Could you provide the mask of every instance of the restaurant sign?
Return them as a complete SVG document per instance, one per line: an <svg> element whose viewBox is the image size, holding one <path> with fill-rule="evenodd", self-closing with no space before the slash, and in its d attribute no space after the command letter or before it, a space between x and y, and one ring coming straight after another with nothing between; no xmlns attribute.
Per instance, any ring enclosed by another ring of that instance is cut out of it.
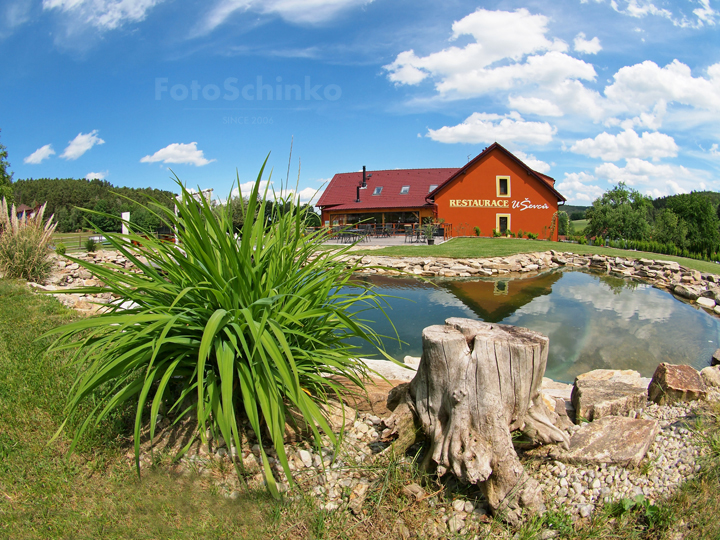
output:
<svg viewBox="0 0 720 540"><path fill-rule="evenodd" d="M528 197L521 201L502 199L485 200L479 199L449 199L449 207L468 208L509 208L518 209L521 211L537 209L538 210L549 209L548 203L540 204L533 204Z"/></svg>

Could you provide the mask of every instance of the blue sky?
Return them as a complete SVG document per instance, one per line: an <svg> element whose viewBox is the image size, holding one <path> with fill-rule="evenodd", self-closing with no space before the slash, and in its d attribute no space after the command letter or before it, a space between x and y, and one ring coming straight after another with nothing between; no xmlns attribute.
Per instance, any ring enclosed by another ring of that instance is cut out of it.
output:
<svg viewBox="0 0 720 540"><path fill-rule="evenodd" d="M720 190L720 3L716 0L580 0L487 2L404 0L5 0L0 7L0 57L4 58L0 86L0 140L7 148L15 179L49 177L103 177L115 185L173 189L170 168L190 187L214 188L219 196L226 195L237 173L244 184L254 179L268 151L276 189L287 175L291 137L294 143L289 177L293 186L300 170L300 187L304 201L336 173L367 169L459 167L496 140L537 170L552 176L570 203L587 204L620 180L653 197L696 190Z"/></svg>

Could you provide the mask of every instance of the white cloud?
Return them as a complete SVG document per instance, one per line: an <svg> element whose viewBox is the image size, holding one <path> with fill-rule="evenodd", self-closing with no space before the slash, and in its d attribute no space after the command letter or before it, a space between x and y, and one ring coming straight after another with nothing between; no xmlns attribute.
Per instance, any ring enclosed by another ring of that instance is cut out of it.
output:
<svg viewBox="0 0 720 540"><path fill-rule="evenodd" d="M714 143L709 150L710 155L715 156L715 157L720 156L720 152L718 149L718 144L716 143Z"/></svg>
<svg viewBox="0 0 720 540"><path fill-rule="evenodd" d="M442 98L455 99L477 96L501 89L508 89L520 84L547 86L557 85L568 79L594 80L596 74L593 66L566 54L567 44L560 40L546 37L549 19L542 15L534 15L524 8L512 12L479 10L454 23L451 41L463 36L471 36L475 41L463 47L452 46L423 57L416 55L413 50L401 52L392 63L385 66L389 80L399 85L414 85L429 77L434 80L436 89ZM504 61L505 65L492 67L498 61Z"/></svg>
<svg viewBox="0 0 720 540"><path fill-rule="evenodd" d="M160 162L168 164L188 164L198 166L204 166L216 160L210 160L206 159L202 150L198 150L196 141L188 144L178 143L173 143L164 148L159 150L152 155L144 156L140 161L144 163L149 163Z"/></svg>
<svg viewBox="0 0 720 540"><path fill-rule="evenodd" d="M551 116L556 117L563 116L562 110L555 104L545 99L534 97L510 96L508 98L508 103L511 109L516 110L522 113L531 114L535 114L541 116Z"/></svg>
<svg viewBox="0 0 720 540"><path fill-rule="evenodd" d="M614 136L604 131L591 140L590 138L577 141L570 149L573 152L608 161L617 161L623 159L637 158L644 159L649 158L655 161L665 157L676 157L679 148L671 136L657 132L643 132L641 137L633 129L628 129Z"/></svg>
<svg viewBox="0 0 720 540"><path fill-rule="evenodd" d="M624 167L619 167L612 163L605 163L595 168L595 174L599 177L607 179L611 183L624 182L632 186L644 187L646 193L654 197L659 197L674 194L685 193L698 189L701 183L712 180L708 172L699 170L692 170L682 166L667 164L656 164L636 158L630 158Z"/></svg>
<svg viewBox="0 0 720 540"><path fill-rule="evenodd" d="M443 79L449 78L454 75L473 74L504 58L518 61L528 54L552 50L566 51L567 45L560 41L552 41L546 38L548 18L542 15L533 15L527 10L523 8L513 12L479 10L453 23L451 41L465 35L471 35L476 41L462 48L450 47L424 57L417 57L413 50L401 52L394 62L385 66L390 80L399 84L417 84L419 77L417 71ZM410 74L410 79L406 78L405 74Z"/></svg>
<svg viewBox="0 0 720 540"><path fill-rule="evenodd" d="M717 22L719 15L717 11L713 10L710 6L709 0L698 0L702 7L696 9L692 11L697 17L701 26L703 23L713 27Z"/></svg>
<svg viewBox="0 0 720 540"><path fill-rule="evenodd" d="M85 178L89 180L97 179L102 180L106 178L108 174L108 173L107 169L106 171L96 172L91 172L87 174Z"/></svg>
<svg viewBox="0 0 720 540"><path fill-rule="evenodd" d="M713 26L717 24L718 16L718 12L714 11L710 6L709 0L697 0L701 7L697 8L692 12L696 18L686 16L683 12L675 13L669 9L659 7L651 0L610 0L608 4L617 12L635 18L643 18L649 16L654 16L666 19L671 22L674 26L685 28L701 28L705 26ZM603 3L605 0L595 0L599 3ZM637 27L634 31L641 31Z"/></svg>
<svg viewBox="0 0 720 540"><path fill-rule="evenodd" d="M318 189L309 187L300 190L297 192L299 196L301 204L313 202L314 204L318 200L324 191L325 187L322 187L318 192ZM236 198L241 192L245 198L250 194L256 182L250 181L240 185L240 191L237 187L233 189L231 195ZM278 189L274 194L278 197L285 197L295 193L295 189L285 190ZM268 183L267 181L261 181L259 191L262 196ZM271 200L273 191L275 187L273 181L268 188L268 196Z"/></svg>
<svg viewBox="0 0 720 540"><path fill-rule="evenodd" d="M110 30L118 28L127 22L139 22L145 19L148 11L164 0L43 0L42 6L44 10L57 10L72 17L78 23L91 26L101 30Z"/></svg>
<svg viewBox="0 0 720 540"><path fill-rule="evenodd" d="M617 103L622 104L630 111L644 111L652 109L660 102L670 103L674 102L693 107L716 112L720 112L720 62L707 68L708 77L693 77L690 68L681 62L676 60L662 68L653 62L648 60L640 64L621 68L614 76L614 83L604 89L606 96Z"/></svg>
<svg viewBox="0 0 720 540"><path fill-rule="evenodd" d="M366 5L373 0L220 0L212 7L196 29L196 34L207 34L222 24L230 17L237 12L252 12L267 15L276 15L290 23L311 24L316 24L328 21L345 11L354 7Z"/></svg>
<svg viewBox="0 0 720 540"><path fill-rule="evenodd" d="M6 2L3 8L0 8L0 40L10 36L16 28L26 23L30 20L30 14L33 3L29 0L11 0Z"/></svg>
<svg viewBox="0 0 720 540"><path fill-rule="evenodd" d="M580 53L585 54L596 54L602 50L602 46L601 45L598 37L594 37L589 40L585 40L586 36L582 31L574 38L574 50Z"/></svg>
<svg viewBox="0 0 720 540"><path fill-rule="evenodd" d="M39 148L23 160L25 164L38 164L51 156L55 154L51 144L47 144Z"/></svg>
<svg viewBox="0 0 720 540"><path fill-rule="evenodd" d="M604 189L593 183L598 181L593 175L583 172L577 173L565 173L564 179L556 183L555 188L569 200L590 203L603 194Z"/></svg>
<svg viewBox="0 0 720 540"><path fill-rule="evenodd" d="M60 157L67 160L74 160L80 157L94 146L103 144L106 142L97 136L98 130L94 130L91 132L86 134L80 133L73 139L65 149L63 153Z"/></svg>
<svg viewBox="0 0 720 540"><path fill-rule="evenodd" d="M550 171L550 165L542 160L537 159L534 155L526 153L522 151L517 150L513 152L516 157L526 164L527 166L536 171L541 173L546 174Z"/></svg>
<svg viewBox="0 0 720 540"><path fill-rule="evenodd" d="M527 122L517 113L511 113L505 116L475 112L462 123L455 126L445 126L436 130L428 129L427 137L439 142L448 143L471 143L476 144L498 142L505 145L510 145L514 143L523 143L539 145L547 144L551 141L556 129L546 122Z"/></svg>

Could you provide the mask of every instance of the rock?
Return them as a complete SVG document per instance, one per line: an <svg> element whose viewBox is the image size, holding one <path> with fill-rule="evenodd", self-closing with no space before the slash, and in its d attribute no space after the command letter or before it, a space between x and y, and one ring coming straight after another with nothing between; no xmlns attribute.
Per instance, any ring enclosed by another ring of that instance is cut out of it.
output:
<svg viewBox="0 0 720 540"><path fill-rule="evenodd" d="M711 365L714 366L716 365L720 365L720 349L717 349L713 354L711 358Z"/></svg>
<svg viewBox="0 0 720 540"><path fill-rule="evenodd" d="M652 381L648 389L648 395L650 400L661 405L665 405L680 401L692 401L706 398L707 388L700 375L693 367L685 365L674 365L662 362L657 368L653 376Z"/></svg>
<svg viewBox="0 0 720 540"><path fill-rule="evenodd" d="M701 293L697 288L689 285L682 284L678 284L673 288L673 292L677 295L690 300L697 300Z"/></svg>
<svg viewBox="0 0 720 540"><path fill-rule="evenodd" d="M621 382L637 386L644 386L646 389L651 380L642 377L637 371L631 370L607 369L596 369L577 376L576 381L587 381L591 380L596 381L602 381Z"/></svg>
<svg viewBox="0 0 720 540"><path fill-rule="evenodd" d="M559 460L571 463L575 463L628 465L637 466L644 457L649 447L655 438L659 430L659 423L655 420L645 420L616 416L610 416L582 425L572 436L570 440L570 451L564 451L558 447L551 452L551 456Z"/></svg>
<svg viewBox="0 0 720 540"><path fill-rule="evenodd" d="M310 452L304 449L301 449L298 453L300 459L305 467L308 468L312 466L312 456Z"/></svg>
<svg viewBox="0 0 720 540"><path fill-rule="evenodd" d="M365 499L367 495L369 484L365 482L359 482L352 491L349 497L349 503L348 505L352 512L356 515L360 513Z"/></svg>
<svg viewBox="0 0 720 540"><path fill-rule="evenodd" d="M465 501L464 501L460 499L456 499L452 504L453 508L456 512L463 512L464 510L465 505Z"/></svg>
<svg viewBox="0 0 720 540"><path fill-rule="evenodd" d="M575 408L576 420L584 419L592 421L608 416L624 416L631 411L645 406L647 401L647 385L636 371L628 370L595 370L577 377L572 393L572 403Z"/></svg>
<svg viewBox="0 0 720 540"><path fill-rule="evenodd" d="M450 533L457 533L464 525L464 521L457 516L458 515L454 515L447 521L447 526Z"/></svg>
<svg viewBox="0 0 720 540"><path fill-rule="evenodd" d="M709 366L700 371L700 374L703 381L708 387L720 387L720 366Z"/></svg>
<svg viewBox="0 0 720 540"><path fill-rule="evenodd" d="M412 483L402 488L402 494L411 499L420 500L422 499L427 495L423 488L416 483Z"/></svg>
<svg viewBox="0 0 720 540"><path fill-rule="evenodd" d="M715 307L716 303L712 298L700 297L696 300L697 304L703 307L708 309L712 309Z"/></svg>
<svg viewBox="0 0 720 540"><path fill-rule="evenodd" d="M543 393L554 398L561 398L567 401L571 401L573 385L570 384L557 382L544 376L542 380L541 390Z"/></svg>

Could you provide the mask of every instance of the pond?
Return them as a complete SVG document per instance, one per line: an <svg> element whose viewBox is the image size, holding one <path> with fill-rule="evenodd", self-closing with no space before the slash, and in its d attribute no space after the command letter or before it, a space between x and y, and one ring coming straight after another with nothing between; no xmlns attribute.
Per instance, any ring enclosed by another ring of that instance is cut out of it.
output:
<svg viewBox="0 0 720 540"><path fill-rule="evenodd" d="M659 363L689 364L698 369L705 367L720 342L720 320L693 306L647 284L581 271L557 270L522 279L481 279L435 280L430 283L411 278L376 276L357 277L361 281L374 285L377 291L388 295L386 311L392 321L403 344L394 339L384 339L387 352L399 361L406 355L419 357L422 353L421 332L427 325L442 324L447 317L462 317L525 327L549 336L550 346L546 376L559 381L572 382L577 375L595 369L633 369L650 378ZM387 336L395 336L391 325L380 311L365 311L363 316L378 333ZM373 350L362 345L361 356L370 356Z"/></svg>

